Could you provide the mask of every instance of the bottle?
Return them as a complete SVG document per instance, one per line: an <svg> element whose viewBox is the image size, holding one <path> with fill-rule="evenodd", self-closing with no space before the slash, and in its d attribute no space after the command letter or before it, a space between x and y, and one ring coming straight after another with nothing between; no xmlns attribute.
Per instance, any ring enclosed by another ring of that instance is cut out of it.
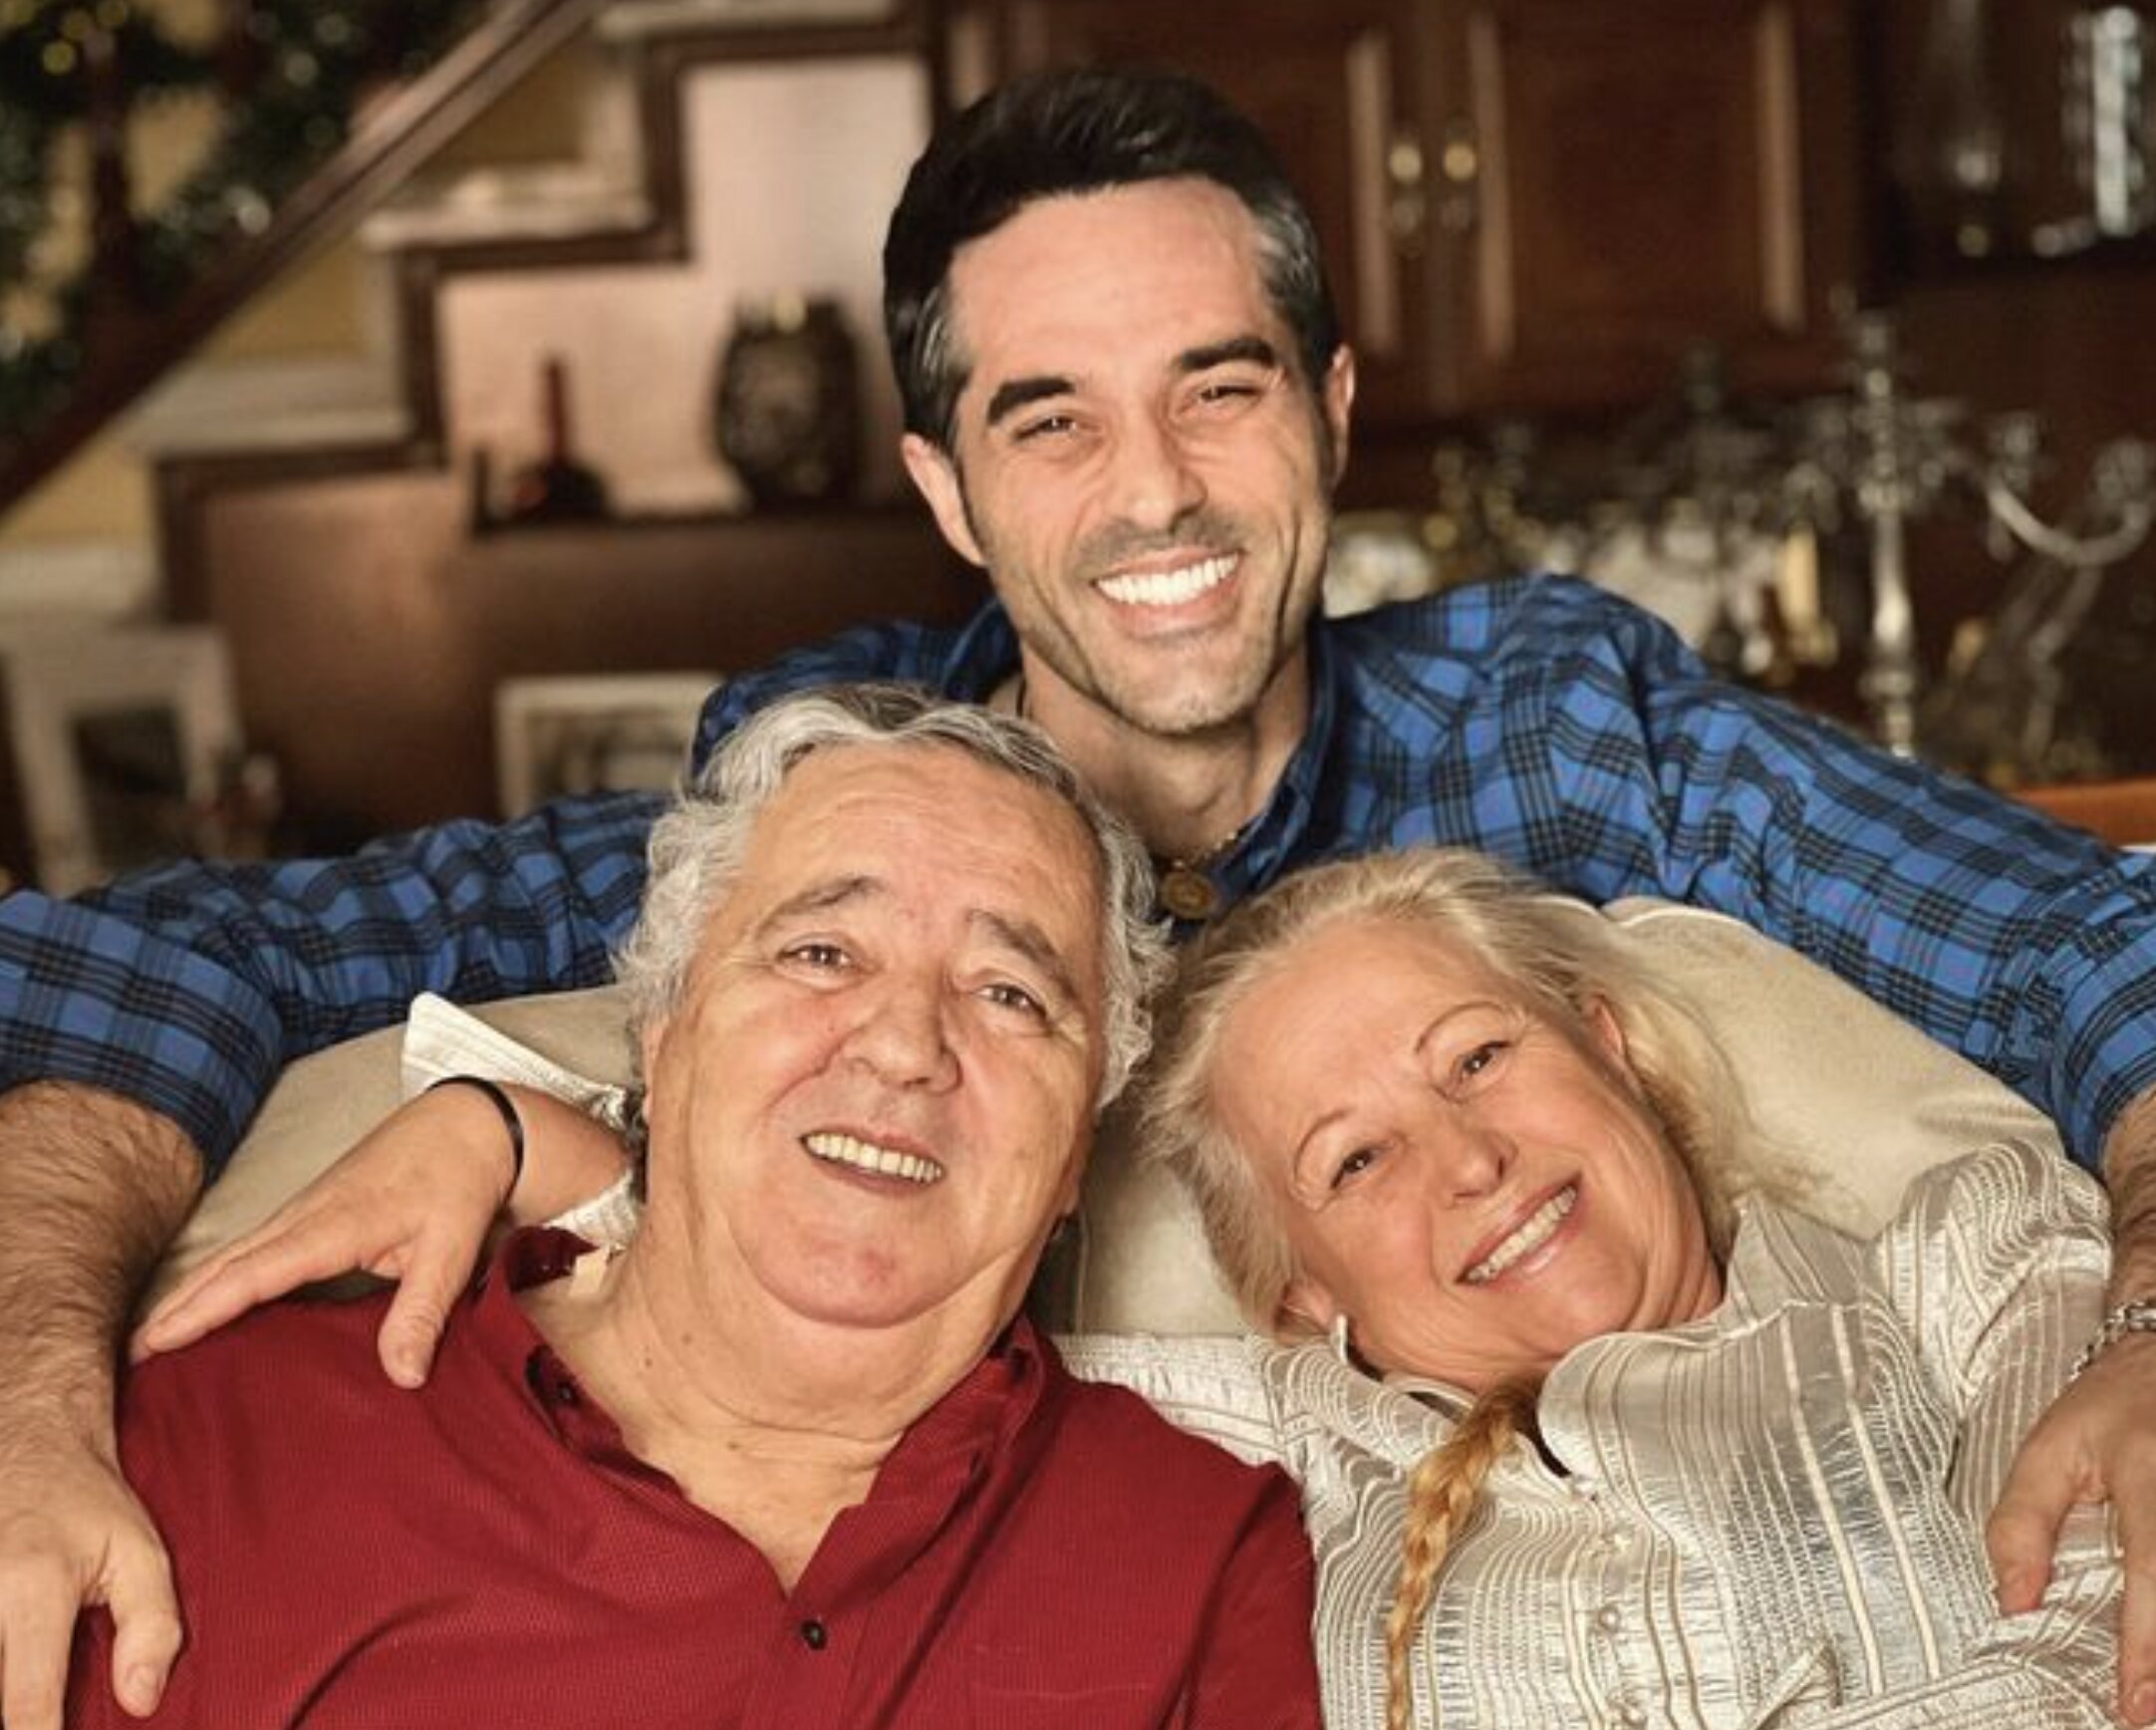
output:
<svg viewBox="0 0 2156 1730"><path fill-rule="evenodd" d="M608 491L604 478L575 455L565 363L558 356L547 356L541 365L541 391L545 453L542 459L519 470L510 484L504 520L515 525L603 519L611 513Z"/></svg>

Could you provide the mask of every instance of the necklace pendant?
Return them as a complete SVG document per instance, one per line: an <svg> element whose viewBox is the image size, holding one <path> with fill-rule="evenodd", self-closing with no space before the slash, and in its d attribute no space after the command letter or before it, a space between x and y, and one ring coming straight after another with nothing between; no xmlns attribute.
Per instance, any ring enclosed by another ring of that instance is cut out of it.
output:
<svg viewBox="0 0 2156 1730"><path fill-rule="evenodd" d="M1170 862L1161 873L1158 884L1158 897L1162 906L1175 918L1188 922L1204 922L1219 911L1222 899L1219 890L1204 872L1184 862Z"/></svg>

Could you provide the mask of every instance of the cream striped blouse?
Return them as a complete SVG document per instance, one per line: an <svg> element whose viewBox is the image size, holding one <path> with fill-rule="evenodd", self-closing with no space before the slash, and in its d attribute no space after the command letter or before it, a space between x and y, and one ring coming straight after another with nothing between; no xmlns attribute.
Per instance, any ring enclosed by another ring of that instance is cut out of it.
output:
<svg viewBox="0 0 2156 1730"><path fill-rule="evenodd" d="M1490 1493L1447 1564L1422 1637L1415 1682L1421 1723L1492 1730L1641 1725L1769 1729L2004 1725L2020 1730L2111 1724L2119 1573L2100 1511L2077 1514L2051 1592L2038 1612L2002 1620L1995 1607L1980 1530L2020 1438L2048 1400L2098 1316L2108 1244L2102 1195L2087 1177L2041 1151L2011 1145L1986 1149L1917 1181L1895 1221L1866 1245L1766 1203L1747 1210L1718 1311L1685 1328L1596 1339L1568 1355L1547 1380L1539 1415L1555 1470L1522 1441L1491 1475ZM1354 1730L1384 1722L1383 1615L1392 1594L1408 1471L1461 1409L1449 1390L1371 1381L1318 1345L1278 1348L1260 1341L1086 1338L1064 1342L1074 1370L1132 1385L1178 1422L1252 1460L1277 1460L1298 1478L1321 1574L1316 1628L1330 1726Z"/></svg>

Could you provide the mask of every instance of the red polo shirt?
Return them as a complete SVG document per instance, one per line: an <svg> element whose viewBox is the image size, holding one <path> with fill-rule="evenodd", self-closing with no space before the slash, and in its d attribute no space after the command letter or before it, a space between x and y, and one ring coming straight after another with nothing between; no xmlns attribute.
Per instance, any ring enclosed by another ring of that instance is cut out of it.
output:
<svg viewBox="0 0 2156 1730"><path fill-rule="evenodd" d="M417 1394L385 1383L374 1354L382 1301L278 1306L132 1375L122 1405L122 1450L128 1474L168 1541L188 1635L155 1725L441 1727L754 1727L758 1730L1207 1726L1242 1730L1318 1725L1309 1636L1311 1569L1291 1485L1180 1434L1125 1391L1077 1383L1025 1322L903 1438L862 1505L839 1514L791 1594L748 1543L627 1452L617 1428L528 1323L509 1291L563 1273L580 1244L557 1233L524 1234L452 1319L432 1380ZM100 1612L78 1645L68 1723L132 1727L108 1691L110 1623Z"/></svg>

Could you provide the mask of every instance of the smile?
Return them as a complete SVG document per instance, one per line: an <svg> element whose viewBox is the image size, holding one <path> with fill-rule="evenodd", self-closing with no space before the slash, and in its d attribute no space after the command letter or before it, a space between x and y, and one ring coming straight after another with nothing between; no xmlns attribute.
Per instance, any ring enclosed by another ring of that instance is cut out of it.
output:
<svg viewBox="0 0 2156 1730"><path fill-rule="evenodd" d="M879 1176L893 1177L926 1187L941 1181L945 1175L943 1167L932 1160L893 1149L881 1147L840 1132L815 1132L803 1137L803 1145L815 1160Z"/></svg>
<svg viewBox="0 0 2156 1730"><path fill-rule="evenodd" d="M1162 608L1183 605L1219 586L1233 573L1238 562L1237 555L1217 555L1173 570L1120 574L1102 579L1098 587L1112 600L1122 604Z"/></svg>
<svg viewBox="0 0 2156 1730"><path fill-rule="evenodd" d="M1577 1185L1569 1184L1558 1191L1484 1258L1468 1269L1462 1277L1466 1284L1482 1285L1492 1281L1549 1240L1578 1202Z"/></svg>

